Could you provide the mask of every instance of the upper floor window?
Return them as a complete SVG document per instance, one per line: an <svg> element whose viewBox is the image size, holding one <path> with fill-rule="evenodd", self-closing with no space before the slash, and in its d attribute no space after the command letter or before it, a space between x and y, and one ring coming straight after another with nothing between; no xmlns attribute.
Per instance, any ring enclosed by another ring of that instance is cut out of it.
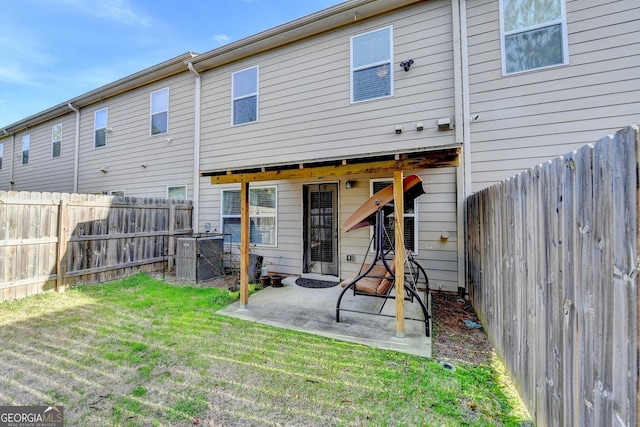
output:
<svg viewBox="0 0 640 427"><path fill-rule="evenodd" d="M274 186L262 187L250 188L249 195L250 244L276 246L276 236L277 192L277 188ZM241 231L241 194L240 190L222 190L222 196L221 219L221 228L225 236L225 243L239 243Z"/></svg>
<svg viewBox="0 0 640 427"><path fill-rule="evenodd" d="M23 165L28 164L29 160L30 140L30 135L24 135L22 139L22 163Z"/></svg>
<svg viewBox="0 0 640 427"><path fill-rule="evenodd" d="M500 6L502 49L503 75L554 66L568 64L568 47L565 4L563 0L501 0Z"/></svg>
<svg viewBox="0 0 640 427"><path fill-rule="evenodd" d="M0 143L0 169L2 169L3 152L4 147L4 143Z"/></svg>
<svg viewBox="0 0 640 427"><path fill-rule="evenodd" d="M52 143L51 152L52 158L61 157L62 128L62 124L57 124L52 127Z"/></svg>
<svg viewBox="0 0 640 427"><path fill-rule="evenodd" d="M106 145L107 141L107 127L108 111L107 107L99 110L95 111L94 116L94 147L101 147Z"/></svg>
<svg viewBox="0 0 640 427"><path fill-rule="evenodd" d="M393 26L384 28L351 37L351 101L356 102L385 97L393 96L393 69L392 65L393 51Z"/></svg>
<svg viewBox="0 0 640 427"><path fill-rule="evenodd" d="M183 185L184 186L171 186L167 187L167 199L186 200L187 198L187 187Z"/></svg>
<svg viewBox="0 0 640 427"><path fill-rule="evenodd" d="M417 199L410 201L404 200L404 211L403 215L404 221L404 239L405 249L417 253L417 234L418 230L417 225ZM387 238L385 238L384 250L386 251L394 248L395 242L395 234L394 217L391 215L386 217L384 226L386 231ZM371 183L371 195L393 184L393 180L373 180ZM374 246L378 239L373 239ZM375 227L372 227L375 233ZM371 249L374 250L375 246Z"/></svg>
<svg viewBox="0 0 640 427"><path fill-rule="evenodd" d="M168 115L169 93L169 88L165 88L151 93L150 109L151 119L151 129L150 131L151 135L163 134L168 132Z"/></svg>
<svg viewBox="0 0 640 427"><path fill-rule="evenodd" d="M244 70L236 72L232 74L232 124L236 125L258 121L258 67L255 66Z"/></svg>

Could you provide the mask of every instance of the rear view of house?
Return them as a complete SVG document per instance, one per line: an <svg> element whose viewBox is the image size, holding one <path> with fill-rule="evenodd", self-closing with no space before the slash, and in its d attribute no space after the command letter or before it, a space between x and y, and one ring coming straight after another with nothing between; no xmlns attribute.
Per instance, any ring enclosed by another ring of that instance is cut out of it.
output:
<svg viewBox="0 0 640 427"><path fill-rule="evenodd" d="M241 188L249 183L250 250L263 256L268 270L287 274L318 273L347 278L371 248L371 228L345 234L339 226L369 195L392 182L395 171L419 175L427 193L404 207L404 238L407 248L428 271L432 288L452 291L465 288L464 199L471 193L554 156L559 155L639 120L640 106L634 94L640 89L640 42L634 34L639 6L632 1L500 0L491 1L437 0L351 0L202 54L186 53L0 129L0 189L23 191L55 191L193 199L195 233L224 233L227 247L237 249L241 239Z"/></svg>

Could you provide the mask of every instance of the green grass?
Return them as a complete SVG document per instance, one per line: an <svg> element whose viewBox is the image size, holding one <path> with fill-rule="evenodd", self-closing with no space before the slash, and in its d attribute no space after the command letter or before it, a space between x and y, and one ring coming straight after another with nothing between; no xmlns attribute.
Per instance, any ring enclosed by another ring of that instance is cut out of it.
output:
<svg viewBox="0 0 640 427"><path fill-rule="evenodd" d="M329 339L220 316L215 311L232 302L226 289L172 286L140 274L118 282L75 288L63 294L48 294L0 304L0 358L4 367L0 379L0 405L56 404L65 406L66 425L223 425L251 425L484 426L518 426L530 420L497 362L487 366L457 365L455 372L447 371L436 361Z"/></svg>

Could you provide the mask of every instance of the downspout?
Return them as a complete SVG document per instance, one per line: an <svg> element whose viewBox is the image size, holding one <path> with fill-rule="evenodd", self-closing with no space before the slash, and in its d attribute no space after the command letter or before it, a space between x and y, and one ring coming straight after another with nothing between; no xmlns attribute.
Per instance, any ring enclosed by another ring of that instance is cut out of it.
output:
<svg viewBox="0 0 640 427"><path fill-rule="evenodd" d="M199 232L199 198L200 188L199 173L200 151L201 103L201 75L196 71L191 62L188 63L188 69L196 76L195 85L194 140L194 154L193 177L193 223L192 227L194 232Z"/></svg>
<svg viewBox="0 0 640 427"><path fill-rule="evenodd" d="M466 0L452 0L453 61L454 65L454 99L455 123L462 125L455 128L455 134L456 142L462 144L462 159L456 171L457 207L457 256L458 272L457 276L458 292L462 298L466 295L467 262L466 249L467 234L466 219L466 199L470 192L471 185L470 178L470 135L469 128L470 122L468 92L468 61L466 25Z"/></svg>
<svg viewBox="0 0 640 427"><path fill-rule="evenodd" d="M76 113L75 130L75 136L74 159L74 169L73 188L73 192L76 193L78 192L79 163L79 153L80 131L80 109L75 107L69 102L67 106Z"/></svg>
<svg viewBox="0 0 640 427"><path fill-rule="evenodd" d="M15 133L11 133L11 152L10 173L10 189L14 191L14 183L15 185L14 174L15 154Z"/></svg>

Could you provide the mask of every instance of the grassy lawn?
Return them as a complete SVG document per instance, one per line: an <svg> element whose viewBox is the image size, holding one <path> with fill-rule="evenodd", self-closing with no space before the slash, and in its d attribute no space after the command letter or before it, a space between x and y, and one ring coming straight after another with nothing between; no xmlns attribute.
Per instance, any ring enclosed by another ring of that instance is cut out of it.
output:
<svg viewBox="0 0 640 427"><path fill-rule="evenodd" d="M225 289L172 286L142 274L118 282L75 288L63 294L50 293L0 305L0 405L64 405L66 426L236 425L295 426L357 425L404 426L518 426L529 419L497 363L487 366L457 366L454 372L446 370L436 361L280 329L217 315L215 311L232 302Z"/></svg>

